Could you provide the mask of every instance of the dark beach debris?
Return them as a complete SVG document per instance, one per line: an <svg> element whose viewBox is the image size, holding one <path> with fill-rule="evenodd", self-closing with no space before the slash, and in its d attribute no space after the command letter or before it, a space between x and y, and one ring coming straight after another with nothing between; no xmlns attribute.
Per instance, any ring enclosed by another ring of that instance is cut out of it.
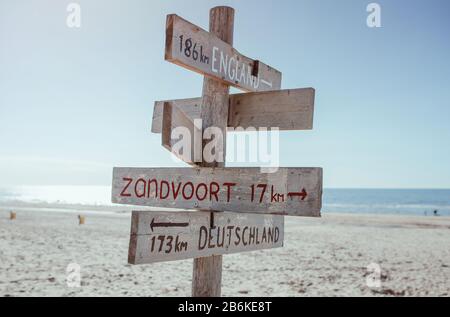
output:
<svg viewBox="0 0 450 317"><path fill-rule="evenodd" d="M391 296L400 297L404 297L406 294L406 290L398 291L391 289L385 288L387 289L375 290L372 289L372 293L377 294Z"/></svg>

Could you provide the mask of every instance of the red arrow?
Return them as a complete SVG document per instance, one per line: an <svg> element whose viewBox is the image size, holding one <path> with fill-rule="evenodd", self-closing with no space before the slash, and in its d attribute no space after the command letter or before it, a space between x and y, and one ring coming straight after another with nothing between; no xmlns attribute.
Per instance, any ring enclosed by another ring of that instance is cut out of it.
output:
<svg viewBox="0 0 450 317"><path fill-rule="evenodd" d="M304 188L303 189L301 192L294 192L288 193L288 197L292 197L290 198L297 197L301 197L301 200L304 201L308 195L308 194Z"/></svg>
<svg viewBox="0 0 450 317"><path fill-rule="evenodd" d="M153 218L151 223L150 226L150 227L153 233L155 227L188 227L189 225L189 223L166 223L160 222L162 223L157 223L155 222L155 218Z"/></svg>

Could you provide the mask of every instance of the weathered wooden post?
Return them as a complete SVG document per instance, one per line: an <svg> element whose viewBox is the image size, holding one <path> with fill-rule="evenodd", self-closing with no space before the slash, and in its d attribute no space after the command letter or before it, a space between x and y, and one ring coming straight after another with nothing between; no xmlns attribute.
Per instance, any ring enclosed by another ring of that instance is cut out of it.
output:
<svg viewBox="0 0 450 317"><path fill-rule="evenodd" d="M205 76L203 85L201 115L203 131L210 127L216 127L222 130L223 142L218 142L216 150L223 153L223 161L209 163L204 160L198 165L201 167L225 167L226 143L226 130L228 123L229 97L229 86L213 78L209 78ZM194 259L192 286L192 297L217 297L221 296L222 262L222 255ZM221 6L210 9L210 20L209 31L227 43L233 46L234 14L234 9L229 7ZM203 139L202 152L208 141Z"/></svg>

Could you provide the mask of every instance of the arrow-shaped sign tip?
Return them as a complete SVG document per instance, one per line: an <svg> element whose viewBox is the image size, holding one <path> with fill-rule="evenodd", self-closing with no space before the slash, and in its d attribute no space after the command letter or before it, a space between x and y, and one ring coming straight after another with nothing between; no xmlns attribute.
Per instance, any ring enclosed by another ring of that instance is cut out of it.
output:
<svg viewBox="0 0 450 317"><path fill-rule="evenodd" d="M153 218L150 224L151 231L153 232L154 230L155 218Z"/></svg>
<svg viewBox="0 0 450 317"><path fill-rule="evenodd" d="M304 201L308 195L305 189L306 188L303 188L302 193L302 201Z"/></svg>
<svg viewBox="0 0 450 317"><path fill-rule="evenodd" d="M288 193L288 197L292 197L290 198L293 199L293 197L300 197L301 201L304 201L308 195L308 194L305 188L302 188L304 189L300 192L294 192Z"/></svg>

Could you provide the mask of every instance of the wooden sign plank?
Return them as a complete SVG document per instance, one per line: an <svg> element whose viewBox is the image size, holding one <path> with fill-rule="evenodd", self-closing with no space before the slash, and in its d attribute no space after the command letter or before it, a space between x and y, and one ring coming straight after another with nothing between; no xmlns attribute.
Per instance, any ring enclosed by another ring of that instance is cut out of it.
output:
<svg viewBox="0 0 450 317"><path fill-rule="evenodd" d="M213 34L189 22L174 14L167 15L165 58L166 60L201 74L221 81L225 83L247 91L260 91L279 90L281 87L281 80L282 74L275 69L259 61L251 59L241 54L229 44L223 41Z"/></svg>
<svg viewBox="0 0 450 317"><path fill-rule="evenodd" d="M282 247L284 240L284 216L225 213L190 212L161 212L133 211L132 220L128 263L133 264L145 264L204 257Z"/></svg>
<svg viewBox="0 0 450 317"><path fill-rule="evenodd" d="M290 130L313 130L313 122L315 95L315 90L312 88L302 88L267 92L247 93L230 95L230 103L228 124L228 128L234 128L241 127L245 129L252 127L256 128L265 127L278 127L281 131ZM201 98L187 99L155 102L152 123L152 133L162 133L164 102L178 109L193 122L194 119L200 119L201 107Z"/></svg>
<svg viewBox="0 0 450 317"><path fill-rule="evenodd" d="M277 172L267 174L261 173L259 168L114 168L113 174L112 197L112 202L120 204L185 209L195 209L211 211L226 211L248 213L285 214L286 215L320 217L322 194L322 168L280 168Z"/></svg>
<svg viewBox="0 0 450 317"><path fill-rule="evenodd" d="M234 96L230 105L230 114L231 112L229 127L253 127L257 128L262 127L277 127L281 130L311 130L313 127L313 116L314 110L315 90L310 87L305 89L295 89L270 92L239 94Z"/></svg>

